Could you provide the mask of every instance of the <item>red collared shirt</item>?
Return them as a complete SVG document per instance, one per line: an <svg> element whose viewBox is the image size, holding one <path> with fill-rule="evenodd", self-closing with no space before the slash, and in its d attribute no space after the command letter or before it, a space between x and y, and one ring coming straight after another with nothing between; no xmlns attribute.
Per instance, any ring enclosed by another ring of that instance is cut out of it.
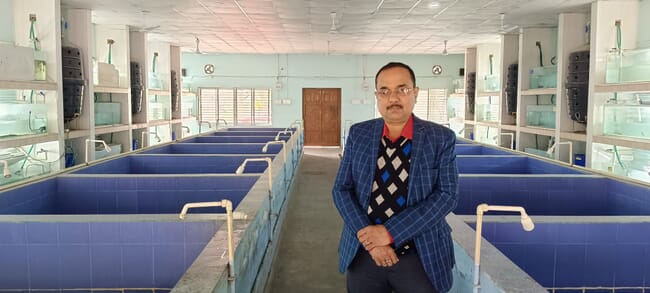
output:
<svg viewBox="0 0 650 293"><path fill-rule="evenodd" d="M400 136L410 140L412 140L413 136L413 115L410 115L404 127L401 132ZM384 127L382 137L385 137L390 138L392 142L398 141L396 140L400 138L398 137L394 138L396 139L391 139L389 133L389 131L388 127L386 123L384 123Z"/></svg>

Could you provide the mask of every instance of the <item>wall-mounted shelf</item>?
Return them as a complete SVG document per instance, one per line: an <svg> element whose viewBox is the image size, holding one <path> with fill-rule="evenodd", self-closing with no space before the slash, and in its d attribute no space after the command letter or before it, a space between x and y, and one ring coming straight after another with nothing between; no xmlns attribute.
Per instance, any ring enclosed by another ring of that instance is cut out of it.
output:
<svg viewBox="0 0 650 293"><path fill-rule="evenodd" d="M506 130L512 131L516 131L517 130L517 126L515 125L501 124L501 129Z"/></svg>
<svg viewBox="0 0 650 293"><path fill-rule="evenodd" d="M550 136L555 136L555 130L553 129L542 128L532 127L520 127L520 131L522 132L534 134Z"/></svg>
<svg viewBox="0 0 650 293"><path fill-rule="evenodd" d="M557 88L538 88L536 89L521 90L521 95L553 95L557 93Z"/></svg>
<svg viewBox="0 0 650 293"><path fill-rule="evenodd" d="M621 92L650 92L650 82L638 82L634 83L630 83L610 84L597 84L595 87L595 91L598 93Z"/></svg>
<svg viewBox="0 0 650 293"><path fill-rule="evenodd" d="M94 92L97 93L104 93L123 94L127 94L131 91L130 90L129 88L109 87L95 86L94 88Z"/></svg>
<svg viewBox="0 0 650 293"><path fill-rule="evenodd" d="M123 131L126 131L130 129L129 125L112 125L110 126L100 126L95 128L95 134L98 135Z"/></svg>
<svg viewBox="0 0 650 293"><path fill-rule="evenodd" d="M560 138L565 139L576 141L581 141L585 143L587 138L586 133L582 133L566 132L561 132L560 134Z"/></svg>
<svg viewBox="0 0 650 293"><path fill-rule="evenodd" d="M163 96L167 95L171 95L170 91L166 90L148 89L147 92L148 95L159 95Z"/></svg>
<svg viewBox="0 0 650 293"><path fill-rule="evenodd" d="M473 120L465 120L465 124L471 125L475 125L475 121ZM194 120L193 118L192 120Z"/></svg>
<svg viewBox="0 0 650 293"><path fill-rule="evenodd" d="M14 81L0 80L0 88L5 89L29 90L33 89L34 90L58 90L58 86L57 83L46 81Z"/></svg>
<svg viewBox="0 0 650 293"><path fill-rule="evenodd" d="M478 121L474 124L488 127L498 128L499 126L499 124L495 122Z"/></svg>
<svg viewBox="0 0 650 293"><path fill-rule="evenodd" d="M604 144L613 145L646 150L650 150L650 141L648 140L639 139L623 137L607 136L593 136L593 142L598 143Z"/></svg>
<svg viewBox="0 0 650 293"><path fill-rule="evenodd" d="M496 96L500 96L501 92L499 91L481 91L483 92L478 92L476 96L479 97Z"/></svg>
<svg viewBox="0 0 650 293"><path fill-rule="evenodd" d="M172 120L171 121L172 124L177 124L182 123L184 119L174 119Z"/></svg>
<svg viewBox="0 0 650 293"><path fill-rule="evenodd" d="M82 137L89 136L90 132L89 130L70 130L70 131L65 133L64 135L64 139L74 139Z"/></svg>
<svg viewBox="0 0 650 293"><path fill-rule="evenodd" d="M170 124L170 120L160 120L156 121L150 121L147 126L150 127L166 125L168 125Z"/></svg>
<svg viewBox="0 0 650 293"><path fill-rule="evenodd" d="M18 138L8 139L0 139L0 148L6 148L19 147L27 145L38 144L47 142L56 141L59 139L58 134L54 133L50 133L48 134L41 134L25 136L22 136Z"/></svg>
<svg viewBox="0 0 650 293"><path fill-rule="evenodd" d="M132 125L132 129L141 129L145 128L149 126L147 123L137 123Z"/></svg>

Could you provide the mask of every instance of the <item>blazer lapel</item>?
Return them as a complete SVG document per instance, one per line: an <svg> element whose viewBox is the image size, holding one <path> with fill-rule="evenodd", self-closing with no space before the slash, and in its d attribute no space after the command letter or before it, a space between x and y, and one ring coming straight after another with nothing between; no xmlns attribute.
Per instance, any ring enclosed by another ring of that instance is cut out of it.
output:
<svg viewBox="0 0 650 293"><path fill-rule="evenodd" d="M375 170L377 163L376 161L379 149L380 140L382 136L384 123L383 119L376 119L375 123L372 124L372 128L370 130L370 140L369 138L370 147L368 148L370 152L366 157L364 164L365 168L361 182L363 190L362 195L363 202L365 203L365 207L367 208L371 192L371 188L373 183Z"/></svg>
<svg viewBox="0 0 650 293"><path fill-rule="evenodd" d="M417 190L414 184L420 184L415 182L415 178L414 174L417 172L420 172L420 167L418 163L422 161L421 156L423 156L422 151L424 143L427 138L425 136L424 125L420 119L414 116L413 123L413 131L412 148L412 152L410 160L409 181L407 201L407 205L410 206L413 201L416 200L414 192Z"/></svg>

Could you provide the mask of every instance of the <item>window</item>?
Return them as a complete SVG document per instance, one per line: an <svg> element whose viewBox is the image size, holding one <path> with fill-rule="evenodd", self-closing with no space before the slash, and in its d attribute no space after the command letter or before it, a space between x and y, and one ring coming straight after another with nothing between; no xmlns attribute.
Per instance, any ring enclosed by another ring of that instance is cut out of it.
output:
<svg viewBox="0 0 650 293"><path fill-rule="evenodd" d="M271 89L233 88L200 88L199 95L199 120L213 122L222 119L226 121L228 125L241 126L250 126L271 125Z"/></svg>
<svg viewBox="0 0 650 293"><path fill-rule="evenodd" d="M418 118L435 122L439 124L444 124L448 123L447 108L447 89L425 89L421 88L418 94L415 106L414 107L413 112ZM375 117L381 117L381 116L375 106Z"/></svg>

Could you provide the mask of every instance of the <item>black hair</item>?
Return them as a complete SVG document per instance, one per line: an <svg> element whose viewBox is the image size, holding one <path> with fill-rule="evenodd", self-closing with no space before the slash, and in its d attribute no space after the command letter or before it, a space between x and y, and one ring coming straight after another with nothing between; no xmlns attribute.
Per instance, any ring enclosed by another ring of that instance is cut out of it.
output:
<svg viewBox="0 0 650 293"><path fill-rule="evenodd" d="M375 77L375 88L377 85L377 79L380 73L385 70L393 68L402 68L407 69L409 73L414 87L416 86L416 80L414 72L409 66L403 63L399 62L389 62L389 63L380 68Z"/></svg>

